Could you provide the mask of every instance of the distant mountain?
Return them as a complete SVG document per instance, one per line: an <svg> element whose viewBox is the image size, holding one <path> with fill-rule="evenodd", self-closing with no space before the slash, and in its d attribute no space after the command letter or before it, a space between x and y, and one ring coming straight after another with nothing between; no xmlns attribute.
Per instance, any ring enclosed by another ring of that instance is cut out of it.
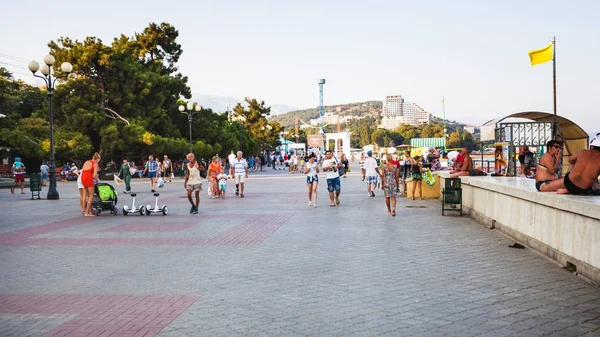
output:
<svg viewBox="0 0 600 337"><path fill-rule="evenodd" d="M198 102L202 107L211 109L215 112L225 112L228 108L233 109L238 103L242 103L242 105L247 106L247 105L242 97L241 99L227 96L211 95L202 94L196 93L192 93L192 100ZM297 110L297 108L289 105L281 104L273 104L275 105L270 105L271 109L271 116L274 116L286 113L290 111Z"/></svg>

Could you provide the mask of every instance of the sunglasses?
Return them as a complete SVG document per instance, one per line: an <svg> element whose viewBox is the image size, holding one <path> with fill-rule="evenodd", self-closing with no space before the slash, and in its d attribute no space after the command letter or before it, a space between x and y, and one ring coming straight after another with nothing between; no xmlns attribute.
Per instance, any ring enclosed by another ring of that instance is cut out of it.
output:
<svg viewBox="0 0 600 337"><path fill-rule="evenodd" d="M557 145L553 145L554 148L561 149L562 147L563 146Z"/></svg>

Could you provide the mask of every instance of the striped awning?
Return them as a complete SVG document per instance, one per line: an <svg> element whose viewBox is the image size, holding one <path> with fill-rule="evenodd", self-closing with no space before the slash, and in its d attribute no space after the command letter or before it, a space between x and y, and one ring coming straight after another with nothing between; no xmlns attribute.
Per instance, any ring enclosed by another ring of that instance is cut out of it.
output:
<svg viewBox="0 0 600 337"><path fill-rule="evenodd" d="M412 147L444 147L446 146L446 142L445 137L440 137L438 138L415 138L411 139L410 143Z"/></svg>

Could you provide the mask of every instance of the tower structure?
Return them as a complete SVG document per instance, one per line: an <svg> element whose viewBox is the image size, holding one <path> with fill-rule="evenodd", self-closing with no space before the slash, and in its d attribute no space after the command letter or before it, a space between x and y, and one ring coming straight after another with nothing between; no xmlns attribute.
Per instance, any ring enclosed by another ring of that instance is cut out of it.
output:
<svg viewBox="0 0 600 337"><path fill-rule="evenodd" d="M319 110L321 122L320 134L322 135L323 141L325 140L324 121L324 114L323 93L323 87L327 80L323 79L319 79L318 83L319 85ZM323 149L325 148L323 143L322 147Z"/></svg>

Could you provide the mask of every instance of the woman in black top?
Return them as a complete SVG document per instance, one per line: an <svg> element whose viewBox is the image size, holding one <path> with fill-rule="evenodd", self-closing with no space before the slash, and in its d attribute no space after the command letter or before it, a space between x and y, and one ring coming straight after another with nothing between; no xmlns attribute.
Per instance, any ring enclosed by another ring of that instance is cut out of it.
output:
<svg viewBox="0 0 600 337"><path fill-rule="evenodd" d="M346 175L349 170L349 162L345 154L342 154L342 158L341 162L343 166L344 170L343 175L344 178L346 178Z"/></svg>

